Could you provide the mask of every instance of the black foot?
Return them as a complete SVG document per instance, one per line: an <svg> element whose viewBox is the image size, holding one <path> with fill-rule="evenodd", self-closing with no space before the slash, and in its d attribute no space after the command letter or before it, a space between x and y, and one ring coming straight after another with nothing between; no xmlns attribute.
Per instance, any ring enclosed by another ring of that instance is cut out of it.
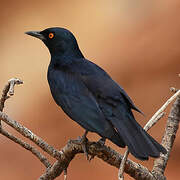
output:
<svg viewBox="0 0 180 180"><path fill-rule="evenodd" d="M102 137L97 143L98 143L103 146L105 145L106 138Z"/></svg>
<svg viewBox="0 0 180 180"><path fill-rule="evenodd" d="M82 137L78 137L78 139L77 140L73 140L74 143L77 144L81 145L85 155L88 161L89 159L89 158L86 145L87 145L87 137L86 136L88 133L87 129Z"/></svg>
<svg viewBox="0 0 180 180"><path fill-rule="evenodd" d="M98 140L100 141L96 142L103 146L105 145L106 138L102 137L101 139ZM94 159L95 156L92 155L89 160L89 162Z"/></svg>

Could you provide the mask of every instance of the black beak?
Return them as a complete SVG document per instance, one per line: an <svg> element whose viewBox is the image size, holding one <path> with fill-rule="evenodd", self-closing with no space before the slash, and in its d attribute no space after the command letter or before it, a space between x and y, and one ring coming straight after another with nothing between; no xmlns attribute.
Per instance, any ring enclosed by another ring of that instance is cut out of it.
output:
<svg viewBox="0 0 180 180"><path fill-rule="evenodd" d="M25 34L35 37L42 40L45 40L45 37L39 32L41 31L27 31L29 32L25 32Z"/></svg>

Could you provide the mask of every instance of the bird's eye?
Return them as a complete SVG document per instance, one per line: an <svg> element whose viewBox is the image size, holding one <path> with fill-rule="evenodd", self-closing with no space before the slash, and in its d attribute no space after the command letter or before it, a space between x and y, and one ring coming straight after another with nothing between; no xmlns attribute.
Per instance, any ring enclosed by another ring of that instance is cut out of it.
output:
<svg viewBox="0 0 180 180"><path fill-rule="evenodd" d="M54 36L54 34L53 33L49 33L49 37L51 40Z"/></svg>

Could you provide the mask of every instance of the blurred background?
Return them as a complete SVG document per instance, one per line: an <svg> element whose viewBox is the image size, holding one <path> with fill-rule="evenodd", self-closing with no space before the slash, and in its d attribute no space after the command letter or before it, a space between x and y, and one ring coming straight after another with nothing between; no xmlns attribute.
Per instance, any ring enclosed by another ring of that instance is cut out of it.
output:
<svg viewBox="0 0 180 180"><path fill-rule="evenodd" d="M41 41L24 34L25 31L36 30L42 30L48 27L58 26L67 28L73 32L85 57L89 59L102 67L123 87L133 100L138 107L144 112L145 117L136 113L135 114L137 121L143 126L149 119L162 105L172 94L169 90L170 87L180 88L178 74L180 70L179 64L180 60L180 2L177 0L143 0L145 1L137 0L98 0L94 1L88 0L85 1L81 0L72 1L68 0L61 0L47 1L41 0L37 1L33 0L29 1L18 0L14 1L6 0L1 0L0 12L1 24L0 33L1 37L0 50L0 90L2 90L8 79L15 77L20 78L24 81L24 85L16 87L15 92L15 96L7 101L4 111L11 117L30 129L36 134L55 147L60 149L66 144L69 139L75 139L84 133L84 130L78 125L68 118L54 102L50 93L46 77L47 70L50 58L49 52ZM0 136L0 179L11 180L28 180L37 179L45 170L44 166L29 152L1 135ZM111 166L96 158L89 163L83 154L77 156L71 163L68 169L68 180L85 179L103 180L117 179L118 170ZM168 164L165 174L168 180L173 180L180 176L179 168L180 166L180 133L178 133L175 142ZM167 116L148 132L160 142L162 137ZM153 164L153 158L150 161L141 163L151 169ZM99 137L93 133L89 133L88 138L96 141ZM111 146L119 152L125 152L108 141L107 145ZM22 137L9 127L3 123L4 127L19 137ZM63 174L56 179L63 179ZM129 157L138 162L141 162L130 156ZM126 176L127 180L132 178ZM170 108L167 108L168 115Z"/></svg>

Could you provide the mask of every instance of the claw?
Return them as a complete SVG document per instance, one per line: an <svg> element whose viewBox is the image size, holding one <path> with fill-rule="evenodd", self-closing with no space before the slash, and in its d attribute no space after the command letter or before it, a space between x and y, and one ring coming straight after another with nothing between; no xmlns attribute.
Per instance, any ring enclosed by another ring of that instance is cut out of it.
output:
<svg viewBox="0 0 180 180"><path fill-rule="evenodd" d="M106 138L102 137L97 143L98 143L103 146L105 145Z"/></svg>
<svg viewBox="0 0 180 180"><path fill-rule="evenodd" d="M103 146L105 145L106 138L102 137L103 138L100 138L98 142L96 142ZM89 162L94 159L95 155L91 155L90 159L89 157Z"/></svg>
<svg viewBox="0 0 180 180"><path fill-rule="evenodd" d="M85 155L88 161L89 161L89 158L86 145L87 145L87 137L86 137L88 133L87 129L82 137L78 137L78 139L77 140L73 140L73 142L79 145L81 145Z"/></svg>
<svg viewBox="0 0 180 180"><path fill-rule="evenodd" d="M89 159L89 158L86 145L87 145L87 138L86 137L88 133L88 131L86 130L80 141L81 141L82 148L87 159L88 161Z"/></svg>
<svg viewBox="0 0 180 180"><path fill-rule="evenodd" d="M82 146L82 148L87 159L89 162L89 158L86 145L86 141L81 144Z"/></svg>

